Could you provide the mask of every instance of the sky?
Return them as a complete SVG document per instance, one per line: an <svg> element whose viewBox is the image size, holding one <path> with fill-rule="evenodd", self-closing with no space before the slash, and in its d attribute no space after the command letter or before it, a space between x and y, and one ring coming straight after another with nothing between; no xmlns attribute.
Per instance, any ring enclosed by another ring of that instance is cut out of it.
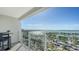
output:
<svg viewBox="0 0 79 59"><path fill-rule="evenodd" d="M79 30L79 8L77 7L50 7L52 8L48 8L48 9L41 12L37 14L22 20L21 23L22 30L23 29L31 29L32 30L33 29L38 30L36 29L47 30Z"/></svg>

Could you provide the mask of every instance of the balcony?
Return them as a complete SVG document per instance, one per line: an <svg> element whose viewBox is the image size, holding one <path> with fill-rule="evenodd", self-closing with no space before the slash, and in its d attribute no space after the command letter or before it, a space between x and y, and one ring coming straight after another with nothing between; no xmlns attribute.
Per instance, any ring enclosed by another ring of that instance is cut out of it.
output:
<svg viewBox="0 0 79 59"><path fill-rule="evenodd" d="M29 17L30 16L34 15L46 9L47 8L39 7L0 7L0 51L5 51L6 49L10 50L11 48L13 52L14 49L16 52L17 48L16 50L17 47L15 47L19 45L19 47L21 43L22 46L21 40L22 42L23 37L22 39L21 25L21 22L20 24L21 20L25 20L24 19ZM11 32L7 34L8 35L4 34L9 30ZM5 38L2 36L7 36ZM20 44L18 44L19 42ZM11 33L13 34L10 34ZM5 46L7 47L4 47ZM9 47L10 46L12 47Z"/></svg>

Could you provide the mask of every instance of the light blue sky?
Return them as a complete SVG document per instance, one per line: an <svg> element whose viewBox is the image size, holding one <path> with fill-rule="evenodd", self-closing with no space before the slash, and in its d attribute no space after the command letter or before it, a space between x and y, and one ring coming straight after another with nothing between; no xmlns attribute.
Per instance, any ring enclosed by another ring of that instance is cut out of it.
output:
<svg viewBox="0 0 79 59"><path fill-rule="evenodd" d="M32 16L21 21L22 27L24 29L38 29L51 30L79 30L79 8L75 7L70 8L72 7L61 7L63 8L59 7L55 7L57 8L53 7L51 8L50 8L33 16Z"/></svg>

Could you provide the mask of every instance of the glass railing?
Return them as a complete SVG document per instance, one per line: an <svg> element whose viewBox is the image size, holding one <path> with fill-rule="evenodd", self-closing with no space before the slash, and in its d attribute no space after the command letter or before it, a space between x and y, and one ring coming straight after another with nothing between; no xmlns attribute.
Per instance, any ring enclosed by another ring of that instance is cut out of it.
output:
<svg viewBox="0 0 79 59"><path fill-rule="evenodd" d="M24 40L23 38L23 43L31 49L31 50L36 51L78 51L79 49L79 34L74 32L70 33L66 32L54 32L50 31L52 32L48 31L25 31L23 32L23 36Z"/></svg>

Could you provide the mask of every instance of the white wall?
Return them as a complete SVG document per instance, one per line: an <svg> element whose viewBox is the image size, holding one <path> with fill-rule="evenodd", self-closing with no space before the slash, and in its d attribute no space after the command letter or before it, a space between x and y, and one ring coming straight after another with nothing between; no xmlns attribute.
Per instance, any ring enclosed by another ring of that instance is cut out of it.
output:
<svg viewBox="0 0 79 59"><path fill-rule="evenodd" d="M6 32L8 30L12 31L10 32L14 34L11 34L11 39L12 43L17 42L20 40L21 40L21 32L20 21L15 18L14 18L7 16L0 16L0 32Z"/></svg>

